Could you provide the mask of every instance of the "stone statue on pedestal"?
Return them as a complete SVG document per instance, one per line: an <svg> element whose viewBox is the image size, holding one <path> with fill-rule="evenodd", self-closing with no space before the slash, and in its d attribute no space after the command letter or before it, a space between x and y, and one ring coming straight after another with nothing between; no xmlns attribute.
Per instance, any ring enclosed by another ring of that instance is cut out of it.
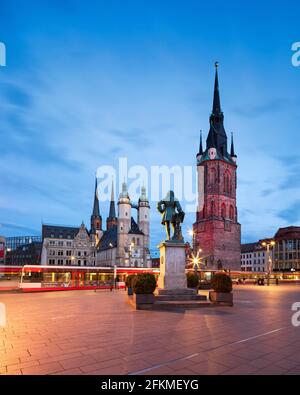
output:
<svg viewBox="0 0 300 395"><path fill-rule="evenodd" d="M181 224L183 223L185 215L178 200L176 199L173 191L169 191L164 199L157 203L157 207L158 211L162 214L162 225L164 225L166 229L167 237L168 241L182 242L183 238L181 228ZM173 235L171 239L171 226L172 224Z"/></svg>

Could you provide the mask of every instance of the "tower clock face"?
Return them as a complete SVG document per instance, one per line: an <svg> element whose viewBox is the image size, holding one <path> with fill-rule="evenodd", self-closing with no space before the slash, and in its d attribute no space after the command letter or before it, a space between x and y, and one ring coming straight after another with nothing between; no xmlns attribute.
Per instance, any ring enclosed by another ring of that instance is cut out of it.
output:
<svg viewBox="0 0 300 395"><path fill-rule="evenodd" d="M209 151L209 156L211 160L214 160L216 157L216 150L215 148L211 148Z"/></svg>

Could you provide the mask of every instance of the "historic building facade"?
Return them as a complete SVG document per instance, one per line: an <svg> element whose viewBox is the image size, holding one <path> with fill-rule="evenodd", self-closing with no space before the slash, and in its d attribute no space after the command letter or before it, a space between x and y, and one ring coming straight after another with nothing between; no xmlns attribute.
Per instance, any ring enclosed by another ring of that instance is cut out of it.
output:
<svg viewBox="0 0 300 395"><path fill-rule="evenodd" d="M224 115L221 109L218 75L218 65L216 64L215 84L214 89L213 108L210 118L210 128L206 143L206 149L203 151L202 138L202 132L200 138L200 148L197 157L198 183L198 191L199 201L195 224L193 226L193 249L196 254L200 249L204 265L208 268L214 270L226 269L233 270L240 270L241 248L240 240L241 238L241 227L238 221L238 216L236 202L237 176L237 157L234 150L233 137L231 141L231 149L229 154L227 147L227 135L224 126Z"/></svg>
<svg viewBox="0 0 300 395"><path fill-rule="evenodd" d="M241 271L246 272L263 272L267 271L267 260L266 247L263 247L261 243L257 242L255 243L249 243L241 245Z"/></svg>
<svg viewBox="0 0 300 395"><path fill-rule="evenodd" d="M81 266L96 266L96 244L93 237L89 233L83 222L80 227L68 227L42 224L42 243L41 264L44 265Z"/></svg>
<svg viewBox="0 0 300 395"><path fill-rule="evenodd" d="M280 228L277 232L274 237L275 245L273 248L273 257L274 255L273 270L276 271L289 272L296 271L300 271L300 227L292 226L285 228Z"/></svg>

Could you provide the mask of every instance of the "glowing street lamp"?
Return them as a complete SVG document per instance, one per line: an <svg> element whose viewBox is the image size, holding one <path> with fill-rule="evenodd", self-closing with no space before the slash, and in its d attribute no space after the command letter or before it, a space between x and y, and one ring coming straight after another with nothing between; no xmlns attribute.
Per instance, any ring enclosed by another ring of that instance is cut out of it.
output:
<svg viewBox="0 0 300 395"><path fill-rule="evenodd" d="M261 242L262 247L266 247L266 251L267 253L266 258L268 267L267 276L267 284L269 287L270 283L270 278L271 274L273 271L273 261L270 254L270 246L271 248L274 247L276 244L277 243L273 240L265 240Z"/></svg>

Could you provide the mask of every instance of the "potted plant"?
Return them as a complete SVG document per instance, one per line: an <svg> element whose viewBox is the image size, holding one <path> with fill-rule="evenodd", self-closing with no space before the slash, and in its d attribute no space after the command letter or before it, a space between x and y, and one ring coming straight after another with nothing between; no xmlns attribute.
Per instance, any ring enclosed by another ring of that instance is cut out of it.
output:
<svg viewBox="0 0 300 395"><path fill-rule="evenodd" d="M146 309L151 308L155 301L154 292L156 288L156 279L154 275L149 273L142 273L144 274L139 274L134 278L132 283L134 294L134 300L133 300L135 304L137 309Z"/></svg>
<svg viewBox="0 0 300 395"><path fill-rule="evenodd" d="M127 294L129 295L133 295L133 284L134 278L137 276L135 275L131 274L127 276L125 282L127 290Z"/></svg>
<svg viewBox="0 0 300 395"><path fill-rule="evenodd" d="M199 284L199 278L197 274L195 273L187 273L187 286L188 288L192 288L197 289Z"/></svg>
<svg viewBox="0 0 300 395"><path fill-rule="evenodd" d="M232 282L231 277L224 273L216 273L213 277L211 283L211 284L213 291L209 291L209 298L211 302L218 304L224 304L228 305L233 306Z"/></svg>

